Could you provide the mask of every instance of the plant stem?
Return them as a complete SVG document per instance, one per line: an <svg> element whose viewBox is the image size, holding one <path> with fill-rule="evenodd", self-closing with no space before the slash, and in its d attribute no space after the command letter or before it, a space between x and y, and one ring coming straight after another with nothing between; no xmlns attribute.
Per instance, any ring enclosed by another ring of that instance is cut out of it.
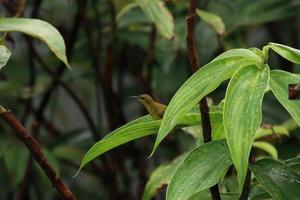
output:
<svg viewBox="0 0 300 200"><path fill-rule="evenodd" d="M76 199L73 195L72 193L67 186L49 163L45 157L39 144L38 143L31 135L14 115L9 111L2 107L1 107L0 111L0 115L3 120L14 130L16 134L23 142L34 157L37 162L48 177L50 181L51 181L53 185L63 198L69 200L74 200Z"/></svg>
<svg viewBox="0 0 300 200"><path fill-rule="evenodd" d="M240 200L247 200L249 196L251 183L251 171L248 166L248 168L247 173L244 185L243 186L242 194L241 195L239 199ZM249 165L254 163L254 159L252 151L250 152L249 161Z"/></svg>
<svg viewBox="0 0 300 200"><path fill-rule="evenodd" d="M193 73L198 69L199 65L195 40L195 31L196 9L196 0L190 0L189 3L189 7L187 19L187 36L188 54L191 67ZM209 110L206 98L204 98L200 101L199 106L202 120L202 126L204 143L210 142L212 138L211 135L211 125L209 115ZM219 200L221 199L218 187L218 184L214 185L210 189L211 196L213 200Z"/></svg>

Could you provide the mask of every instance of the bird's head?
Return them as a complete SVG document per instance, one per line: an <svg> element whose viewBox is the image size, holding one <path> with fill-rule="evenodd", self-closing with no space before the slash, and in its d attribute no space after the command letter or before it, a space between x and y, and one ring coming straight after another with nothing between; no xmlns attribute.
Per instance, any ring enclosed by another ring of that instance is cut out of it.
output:
<svg viewBox="0 0 300 200"><path fill-rule="evenodd" d="M152 97L146 94L144 94L137 96L132 96L128 98L139 100L138 101L144 105L146 107L152 103L153 101Z"/></svg>

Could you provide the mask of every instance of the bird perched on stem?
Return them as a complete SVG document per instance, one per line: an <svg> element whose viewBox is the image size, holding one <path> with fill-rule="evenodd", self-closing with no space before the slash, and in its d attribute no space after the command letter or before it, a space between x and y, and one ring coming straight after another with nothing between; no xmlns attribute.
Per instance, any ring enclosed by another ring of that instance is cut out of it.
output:
<svg viewBox="0 0 300 200"><path fill-rule="evenodd" d="M138 100L147 110L150 114L153 119L156 120L160 119L162 118L167 106L161 103L154 101L152 97L146 94L144 94L137 96L133 96L129 97L129 98Z"/></svg>

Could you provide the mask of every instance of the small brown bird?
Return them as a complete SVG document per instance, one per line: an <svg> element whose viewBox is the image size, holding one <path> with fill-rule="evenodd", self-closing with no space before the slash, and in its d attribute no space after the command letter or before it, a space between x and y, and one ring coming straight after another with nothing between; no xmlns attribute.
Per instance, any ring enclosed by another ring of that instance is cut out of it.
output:
<svg viewBox="0 0 300 200"><path fill-rule="evenodd" d="M136 99L145 107L150 114L154 120L157 120L162 118L167 106L158 102L154 101L152 97L146 94L144 94L137 96L132 96L128 98Z"/></svg>

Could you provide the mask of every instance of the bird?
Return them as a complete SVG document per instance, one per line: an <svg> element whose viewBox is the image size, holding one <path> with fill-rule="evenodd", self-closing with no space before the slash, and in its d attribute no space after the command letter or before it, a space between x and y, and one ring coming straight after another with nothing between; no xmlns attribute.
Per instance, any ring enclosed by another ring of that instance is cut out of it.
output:
<svg viewBox="0 0 300 200"><path fill-rule="evenodd" d="M162 119L164 113L167 107L167 106L154 100L153 99L150 95L146 94L142 94L138 96L131 96L128 98L135 99L143 105L149 113L154 120L157 120Z"/></svg>

